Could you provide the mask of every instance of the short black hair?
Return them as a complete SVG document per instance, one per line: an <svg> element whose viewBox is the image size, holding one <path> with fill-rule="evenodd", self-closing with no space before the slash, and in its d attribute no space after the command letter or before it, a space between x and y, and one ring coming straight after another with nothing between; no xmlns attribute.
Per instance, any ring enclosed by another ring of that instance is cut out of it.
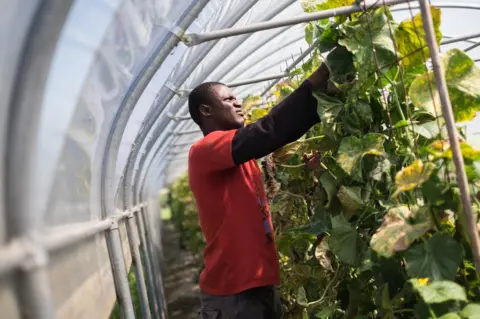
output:
<svg viewBox="0 0 480 319"><path fill-rule="evenodd" d="M197 125L200 125L200 116L201 118L200 109L200 105L205 104L212 104L213 100L213 88L216 86L221 85L225 86L225 84L220 82L206 82L199 85L192 90L188 98L188 102L189 112L192 119Z"/></svg>

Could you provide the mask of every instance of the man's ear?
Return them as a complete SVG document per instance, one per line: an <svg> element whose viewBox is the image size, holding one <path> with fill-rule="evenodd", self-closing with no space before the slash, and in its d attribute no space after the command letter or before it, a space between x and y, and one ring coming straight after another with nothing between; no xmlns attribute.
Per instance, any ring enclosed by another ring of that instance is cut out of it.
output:
<svg viewBox="0 0 480 319"><path fill-rule="evenodd" d="M211 116L211 106L205 104L201 104L199 107L199 110L202 115L207 117Z"/></svg>

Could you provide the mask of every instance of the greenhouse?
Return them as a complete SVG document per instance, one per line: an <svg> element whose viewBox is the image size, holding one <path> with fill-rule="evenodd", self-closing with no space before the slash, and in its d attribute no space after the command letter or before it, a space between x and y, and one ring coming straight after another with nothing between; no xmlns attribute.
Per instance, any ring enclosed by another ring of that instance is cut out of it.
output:
<svg viewBox="0 0 480 319"><path fill-rule="evenodd" d="M188 99L193 89L205 82L225 83L241 103L246 126L253 125L298 89L324 64L328 69L328 90L312 90L319 121L298 139L253 160L259 166L274 230L280 282L277 288L284 318L390 318L480 318L480 188L480 70L480 0L374 0L4 0L0 12L0 234L0 319L199 318L198 284L206 242L199 222L197 202L189 183L189 150L205 136L189 112ZM173 268L187 267L174 258L168 258L170 246L188 255L194 275L167 278ZM171 310L173 285L195 305L180 305L180 313ZM194 292L181 288L187 280ZM212 201L222 197L211 193Z"/></svg>

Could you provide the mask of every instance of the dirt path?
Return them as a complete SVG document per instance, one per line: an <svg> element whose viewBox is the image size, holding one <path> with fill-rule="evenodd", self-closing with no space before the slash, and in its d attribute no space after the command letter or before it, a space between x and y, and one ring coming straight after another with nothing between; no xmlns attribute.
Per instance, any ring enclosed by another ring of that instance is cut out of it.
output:
<svg viewBox="0 0 480 319"><path fill-rule="evenodd" d="M180 249L179 244L178 234L171 224L165 221L163 228L163 250L165 265L164 276L164 287L169 315L169 319L194 319L198 318L198 311L200 306L198 285L194 283L194 279L198 271L192 256L189 252Z"/></svg>

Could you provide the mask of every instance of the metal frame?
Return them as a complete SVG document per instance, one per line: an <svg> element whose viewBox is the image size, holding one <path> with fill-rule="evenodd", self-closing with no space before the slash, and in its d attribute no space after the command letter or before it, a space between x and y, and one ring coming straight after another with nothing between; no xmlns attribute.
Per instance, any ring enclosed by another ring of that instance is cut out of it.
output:
<svg viewBox="0 0 480 319"><path fill-rule="evenodd" d="M256 32L290 25L302 23L338 16L347 15L356 12L363 11L363 6L355 4L355 5L348 6L311 13L303 14L292 18L275 21L262 22L258 23L253 23L247 26L242 27L217 30L201 33L195 33L187 34L184 41L187 46L194 46L208 41L235 36L237 35L248 34ZM393 5L402 3L406 0L386 0L382 1L373 1L365 6L371 9L386 5Z"/></svg>
<svg viewBox="0 0 480 319"><path fill-rule="evenodd" d="M9 213L7 217L9 227L8 231L10 240L23 242L28 248L26 254L28 262L22 264L17 277L17 295L21 305L21 310L24 318L37 318L42 319L53 318L55 313L51 289L46 267L48 263L48 253L44 247L38 244L37 238L43 227L42 213L32 208L31 198L34 198L29 182L36 159L35 138L40 119L42 99L53 56L62 27L72 4L73 0L46 0L38 3L35 14L30 26L20 58L10 101L7 137L7 148L9 152L6 163L6 196L6 208Z"/></svg>
<svg viewBox="0 0 480 319"><path fill-rule="evenodd" d="M159 68L175 46L179 43L181 38L178 33L172 32L158 45L138 77L134 80L116 114L107 139L102 165L101 178L101 204L103 216L108 216L114 213L114 198L113 185L116 160L122 137L131 114L140 97ZM151 319L149 295L154 303L154 312L159 318L161 306L158 296L153 291L153 287L149 287L150 292L148 294L145 278L143 262L140 254L139 245L138 231L142 232L141 226L137 225L133 213L126 221L127 236L132 256L132 261L136 275L143 317ZM111 255L113 272L120 274L115 276L119 303L126 319L135 317L128 282L128 276L121 247L120 233L118 227L113 227L106 231L107 244ZM192 2L191 7L186 9L177 26L176 30L183 30L188 28L207 4L208 0ZM148 250L144 250L146 263L153 263L152 256L148 254ZM152 280L152 276L149 265L145 265L148 278ZM143 246L148 245L142 239ZM128 208L124 204L124 209Z"/></svg>
<svg viewBox="0 0 480 319"><path fill-rule="evenodd" d="M480 275L480 238L477 227L477 220L472 208L470 190L464 164L463 157L460 147L459 137L455 121L443 68L436 40L432 17L428 0L419 0L426 40L429 47L435 81L438 91L442 108L442 114L444 118L447 129L454 162L456 169L456 173L466 224L467 231L471 242L473 259L474 259L477 275Z"/></svg>
<svg viewBox="0 0 480 319"><path fill-rule="evenodd" d="M134 167L140 150L140 147L144 142L148 134L168 104L175 94L168 89L169 88L162 87L159 94L163 98L160 102L153 105L146 116L146 120L141 128L134 141L133 145L139 145L133 148L128 157L124 175L125 176L123 188L126 189L132 184ZM196 67L213 48L218 41L212 41L204 46L202 52L198 52L179 76L178 82L181 84L187 79ZM225 27L230 27L234 25L255 5L258 0L245 0L237 11L233 12ZM158 136L168 123L170 119L163 117L161 123L158 123L153 134L154 137ZM128 207L131 201L131 194L124 190L124 200ZM147 144L146 149L149 150L153 145L152 138Z"/></svg>
<svg viewBox="0 0 480 319"><path fill-rule="evenodd" d="M455 37L443 40L441 45L445 45L458 42L464 41L468 41L473 38L479 37L480 33L473 33L465 36ZM287 71L290 71L307 56L315 47L315 43L305 52L296 59L292 64L287 67ZM480 6L473 6L465 5L465 6L450 4L439 4L438 7L463 8L469 8L480 9ZM279 78L268 85L268 86L261 94L261 96L265 96L276 83L282 78L284 78L277 75L272 75L272 77L279 76ZM244 85L261 82L261 78L253 78L249 80L241 80L240 84ZM408 8L397 8L392 8L392 11L398 11L407 10ZM181 116L182 120L187 120L190 116ZM388 3L385 4L389 5ZM380 4L383 5L383 3Z"/></svg>
<svg viewBox="0 0 480 319"><path fill-rule="evenodd" d="M161 253L153 241L152 224L158 227L158 217L147 213L145 195L157 178L164 182L165 172L171 168L172 161L186 160L175 156L184 154L172 148L190 145L194 140L182 140L181 135L200 133L198 129L192 129L193 122L183 121L189 116L169 114L156 123L173 96L165 93L169 88L162 89L159 100L148 114L147 123L143 126L136 139L138 148L130 153L121 187L124 191L124 212L116 213L113 199L113 176L120 141L132 111L141 95L166 56L180 40L189 40L181 34L187 28L180 25L167 40L163 41L129 89L127 96L121 105L109 133L102 163L102 201L103 219L45 229L41 218L43 214L31 208L31 190L28 183L35 160L35 140L39 119L44 88L59 37L73 0L37 0L28 6L27 14L35 17L29 27L22 53L12 68L16 70L15 81L11 83L12 91L1 103L8 106L7 114L8 118L7 147L9 155L5 164L6 196L5 211L8 211L8 229L9 241L0 247L0 275L17 272L18 287L17 292L24 318L53 318L55 310L46 271L50 254L92 237L105 233L116 291L123 317L134 318L133 308L122 245L118 228L119 224L125 221L130 249L139 287L143 318L158 318L166 311L160 269ZM424 24L433 64L433 69L438 85L460 185L462 202L465 207L477 270L480 274L480 248L478 235L471 210L469 191L462 159L456 138L457 134L431 23ZM359 6L351 6L297 17L280 21L254 23L245 27L189 35L191 40L204 42L234 35L245 35L228 43L221 55L225 57L233 51L238 43L244 41L254 32L308 21L362 10ZM229 86L236 87L257 83L287 76L289 71L288 66L286 72L232 82ZM195 81L201 81L214 71L223 77L229 74L227 68L217 69L216 59L205 66L205 72L196 76ZM475 34L444 40L441 45L467 40L472 44L466 50L474 50L480 43L468 40L480 35ZM193 21L196 10L201 11L208 1L193 1L195 10L187 10L182 21ZM237 58L246 57L288 29L284 28ZM233 26L257 1L251 0L229 21ZM140 147L155 124L157 124L138 163L138 169L134 170ZM427 0L420 0L420 8L425 21L431 21ZM183 70L180 77L182 84L190 76L197 64ZM293 0L284 0L275 10L263 18L273 17ZM215 44L215 40L193 60L202 61ZM444 4L439 7L480 9L480 6ZM184 101L179 100L172 108L173 113L182 114ZM388 5L405 2L405 0L385 0ZM302 61L309 53L304 52L297 60ZM158 169L160 174L150 174L153 168ZM4 207L0 197L0 214ZM9 83L4 89L9 93L10 87ZM394 12L406 8L394 8ZM1 106L2 113L7 108ZM378 5L385 5L378 0Z"/></svg>

